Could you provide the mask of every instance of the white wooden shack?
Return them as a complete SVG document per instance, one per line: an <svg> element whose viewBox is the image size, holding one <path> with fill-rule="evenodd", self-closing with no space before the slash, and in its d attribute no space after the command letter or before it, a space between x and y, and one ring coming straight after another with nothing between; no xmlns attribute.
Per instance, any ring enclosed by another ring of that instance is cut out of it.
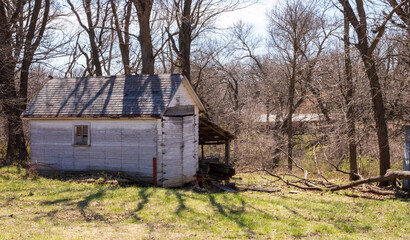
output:
<svg viewBox="0 0 410 240"><path fill-rule="evenodd" d="M40 172L45 173L97 171L117 172L142 183L152 183L155 173L158 186L171 187L178 186L194 180L198 165L200 114L206 110L187 79L181 75L175 74L162 75L144 75L57 79L51 79L35 97L21 116L30 122L30 141L31 163L38 163ZM217 131L206 133L214 139L225 139L229 148L230 136L224 137L220 129L213 129ZM156 157L156 172L153 164Z"/></svg>

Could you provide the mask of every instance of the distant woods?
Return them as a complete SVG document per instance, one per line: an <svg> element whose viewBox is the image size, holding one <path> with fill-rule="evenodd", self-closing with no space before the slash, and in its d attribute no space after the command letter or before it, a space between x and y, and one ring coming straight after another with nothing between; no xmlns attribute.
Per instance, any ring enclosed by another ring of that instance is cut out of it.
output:
<svg viewBox="0 0 410 240"><path fill-rule="evenodd" d="M1 146L6 146L5 162L27 165L27 138L23 131L23 124L19 117L27 103L40 88L49 75L56 77L73 77L165 73L182 73L187 77L209 110L208 115L236 135L232 156L237 167L244 169L258 167L291 171L306 171L315 175L333 171L335 166L347 172L353 181L358 175L375 174L372 169L377 168L382 175L390 168L399 167L402 152L400 136L403 124L409 121L410 105L409 69L410 65L409 21L410 0L386 0L366 1L362 0L314 1L289 0L281 1L264 13L268 19L265 35L258 35L253 27L244 19L227 28L221 28L218 21L228 13L253 5L251 1L193 0L80 0L66 0L58 3L47 0L0 1L0 97L5 139Z"/></svg>

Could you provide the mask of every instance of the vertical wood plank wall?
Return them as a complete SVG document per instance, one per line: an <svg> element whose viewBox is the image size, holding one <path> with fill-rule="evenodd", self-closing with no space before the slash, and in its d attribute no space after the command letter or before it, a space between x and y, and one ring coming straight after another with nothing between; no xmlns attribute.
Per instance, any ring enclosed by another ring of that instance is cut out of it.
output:
<svg viewBox="0 0 410 240"><path fill-rule="evenodd" d="M178 117L168 117L164 116L162 120L162 136L158 138L162 138L161 150L162 154L162 177L161 181L163 187L173 187L183 185L181 184L195 180L195 175L198 168L198 156L199 126L198 109L195 105L196 104L183 85L180 86L168 107L174 107L184 105L193 105L195 106L195 114L190 116Z"/></svg>

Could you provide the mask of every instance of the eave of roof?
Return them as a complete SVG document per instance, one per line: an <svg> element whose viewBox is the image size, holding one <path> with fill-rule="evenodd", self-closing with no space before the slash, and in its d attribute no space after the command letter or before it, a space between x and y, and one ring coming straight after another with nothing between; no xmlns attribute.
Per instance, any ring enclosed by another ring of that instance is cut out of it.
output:
<svg viewBox="0 0 410 240"><path fill-rule="evenodd" d="M208 119L204 117L200 117L199 120L199 144L207 145L208 144L223 144L235 139L235 136L228 131L225 130L216 124L212 122Z"/></svg>

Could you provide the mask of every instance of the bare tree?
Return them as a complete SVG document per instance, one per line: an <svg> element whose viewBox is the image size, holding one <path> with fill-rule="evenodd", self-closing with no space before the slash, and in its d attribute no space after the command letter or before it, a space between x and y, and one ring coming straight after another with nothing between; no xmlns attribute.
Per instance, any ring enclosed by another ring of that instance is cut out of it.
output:
<svg viewBox="0 0 410 240"><path fill-rule="evenodd" d="M314 43L314 40L317 36L319 25L318 18L316 14L315 4L310 3L306 4L299 0L290 0L285 2L284 6L279 8L273 9L268 15L270 22L269 31L273 46L286 68L285 74L288 81L287 106L286 128L287 134L287 147L288 169L292 171L293 159L292 150L294 145L293 140L294 129L292 120L294 111L303 100L303 96L297 101L295 101L296 87L297 81L301 79L303 67L308 65L305 56ZM307 68L313 68L311 66Z"/></svg>
<svg viewBox="0 0 410 240"><path fill-rule="evenodd" d="M0 5L0 83L1 87L0 94L1 108L6 117L7 122L6 126L8 135L7 154L6 158L9 163L15 162L22 166L27 166L27 158L28 156L23 129L22 121L20 115L24 109L27 103L27 94L29 69L36 51L40 44L49 21L50 0L35 0L33 10L25 5L30 1L20 0L16 2L7 2L2 1ZM21 63L19 89L17 89L16 78L16 71ZM20 62L20 57L21 53L23 57L22 62Z"/></svg>
<svg viewBox="0 0 410 240"><path fill-rule="evenodd" d="M180 68L182 73L191 81L191 70L190 61L192 42L204 33L210 30L215 30L214 21L219 15L225 12L233 11L241 7L245 1L239 0L232 1L212 0L174 0L172 4L168 7L168 11L172 13L171 15L174 21L170 21L170 25L175 22L176 24L173 29L170 28L174 26L167 26L167 32L170 39L172 47L178 58L177 62L174 63ZM178 40L174 40L174 36L178 36ZM253 1L249 3L247 4L252 4Z"/></svg>
<svg viewBox="0 0 410 240"><path fill-rule="evenodd" d="M151 12L153 4L153 0L133 0L133 3L137 11L139 26L140 32L138 38L138 42L139 40L141 46L142 60L142 74L154 74L154 67L155 61L153 51L152 39L151 37L150 20Z"/></svg>
<svg viewBox="0 0 410 240"><path fill-rule="evenodd" d="M370 92L372 101L372 105L377 132L378 140L380 164L380 175L384 175L389 168L390 170L390 152L388 130L386 122L384 100L376 65L373 53L385 32L387 23L400 8L409 1L404 1L392 9L375 31L376 35L372 41L369 40L369 34L367 21L368 17L366 14L365 8L362 0L356 0L356 8L357 16L348 0L339 0L339 3L343 6L343 10L348 18L350 23L354 28L358 40L357 47L360 53L366 70L366 74L369 80L370 86ZM383 182L382 185L387 185L387 182Z"/></svg>
<svg viewBox="0 0 410 240"><path fill-rule="evenodd" d="M99 51L99 47L97 43L97 37L95 29L100 22L100 16L101 4L100 0L96 1L97 8L96 10L97 12L94 18L91 4L91 0L86 0L82 1L83 7L86 15L87 25L82 22L80 14L74 6L71 0L67 0L67 2L70 6L71 10L75 15L79 24L88 35L91 52L91 59L92 65L95 69L95 76L102 76L102 70ZM90 74L93 75L91 71L90 70Z"/></svg>
<svg viewBox="0 0 410 240"><path fill-rule="evenodd" d="M356 136L356 132L355 113L354 104L352 100L354 93L354 86L352 74L352 66L350 54L350 31L348 18L345 11L344 13L344 35L343 39L344 45L344 61L345 65L344 67L346 92L344 96L347 108L347 112L346 116L347 120L347 130L349 151L350 175L350 180L358 180L357 155Z"/></svg>
<svg viewBox="0 0 410 240"><path fill-rule="evenodd" d="M131 73L130 58L130 34L129 32L131 20L132 8L131 2L126 2L124 7L125 11L124 11L122 20L118 15L117 10L117 1L113 0L110 0L112 11L114 23L114 28L117 34L119 44L119 48L121 53L121 57L125 74L130 75ZM123 18L123 28L121 24Z"/></svg>

